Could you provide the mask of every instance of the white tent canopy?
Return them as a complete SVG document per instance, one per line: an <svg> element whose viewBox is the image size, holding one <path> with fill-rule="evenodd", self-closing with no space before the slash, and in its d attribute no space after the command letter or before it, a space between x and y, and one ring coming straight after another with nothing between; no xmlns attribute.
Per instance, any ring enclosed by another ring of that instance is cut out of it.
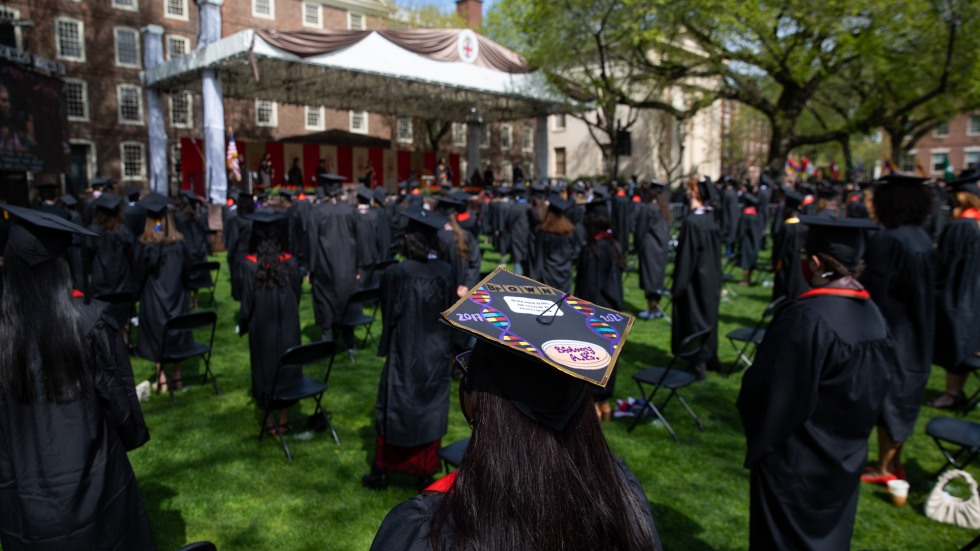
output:
<svg viewBox="0 0 980 551"><path fill-rule="evenodd" d="M273 45L257 31L245 30L224 38L179 58L146 70L144 74L145 87L164 90L184 89L201 90L201 70L214 69L222 84L224 97L267 100L302 105L319 105L342 110L363 110L376 113L441 120L470 121L477 117L482 121L513 120L576 110L567 98L558 97L547 91L543 76L537 72L507 72L464 61L444 61L403 48L374 30L355 43L332 51L303 56ZM480 37L480 43L500 47Z"/></svg>

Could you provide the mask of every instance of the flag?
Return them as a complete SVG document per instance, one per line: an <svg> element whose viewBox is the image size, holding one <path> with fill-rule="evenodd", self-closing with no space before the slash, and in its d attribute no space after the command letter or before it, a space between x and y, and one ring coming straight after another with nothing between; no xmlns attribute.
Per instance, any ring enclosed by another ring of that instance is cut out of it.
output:
<svg viewBox="0 0 980 551"><path fill-rule="evenodd" d="M815 175L816 169L816 165L810 162L806 156L802 156L802 162L801 162L803 170L807 175L811 177Z"/></svg>
<svg viewBox="0 0 980 551"><path fill-rule="evenodd" d="M944 171L943 177L945 181L949 181L955 179L956 176L955 171L949 161L948 156L945 156L944 163Z"/></svg>
<svg viewBox="0 0 980 551"><path fill-rule="evenodd" d="M927 177L927 173L920 160L916 158L916 171L920 177Z"/></svg>
<svg viewBox="0 0 980 551"><path fill-rule="evenodd" d="M230 172L232 177L236 182L240 182L242 178L240 168L237 148L233 134L230 134L227 148L226 159L227 168Z"/></svg>
<svg viewBox="0 0 980 551"><path fill-rule="evenodd" d="M899 172L892 163L890 159L886 158L883 161L882 175L898 174Z"/></svg>
<svg viewBox="0 0 980 551"><path fill-rule="evenodd" d="M839 167L833 159L831 159L829 168L832 181L840 181L840 176L841 176Z"/></svg>
<svg viewBox="0 0 980 551"><path fill-rule="evenodd" d="M803 168L800 163L795 160L791 157L787 157L786 166L792 170L796 172L802 172Z"/></svg>

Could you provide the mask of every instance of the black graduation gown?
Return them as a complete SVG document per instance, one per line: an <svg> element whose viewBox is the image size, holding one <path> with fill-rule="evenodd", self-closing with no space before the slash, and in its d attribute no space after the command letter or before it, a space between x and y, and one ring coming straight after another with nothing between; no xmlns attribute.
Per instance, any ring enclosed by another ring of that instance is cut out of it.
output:
<svg viewBox="0 0 980 551"><path fill-rule="evenodd" d="M104 303L94 302L88 305L80 304L85 346L84 356L92 377L91 385L73 402L57 405L45 401L38 364L30 366L35 374L37 400L31 404L24 404L9 396L0 387L0 543L5 551L36 550L154 550L155 546L127 452L147 442L149 436L135 392L134 379L126 347L115 323L103 313Z"/></svg>
<svg viewBox="0 0 980 551"><path fill-rule="evenodd" d="M934 360L939 365L956 373L962 372L961 366L968 356L980 350L980 262L980 229L975 219L962 218L951 223L943 230L938 247L940 266L938 278Z"/></svg>
<svg viewBox="0 0 980 551"><path fill-rule="evenodd" d="M772 193L768 186L763 185L759 187L757 194L758 202L758 211L762 224L761 223L763 236L769 227L770 217L770 205L772 198Z"/></svg>
<svg viewBox="0 0 980 551"><path fill-rule="evenodd" d="M242 267L249 245L251 238L252 222L237 215L229 217L225 231L227 236L227 251L226 258L228 265L232 298L237 301L241 301L242 285Z"/></svg>
<svg viewBox="0 0 980 551"><path fill-rule="evenodd" d="M615 237L618 242L622 244L624 249L628 247L630 235L632 205L629 197L625 195L617 195L612 198L612 210L611 226Z"/></svg>
<svg viewBox="0 0 980 551"><path fill-rule="evenodd" d="M578 258L576 274L574 295L597 305L617 310L623 310L623 297L622 270L615 260L614 241L611 236L596 241L598 256L588 243L582 248ZM592 391L596 401L608 400L614 394L617 370L614 370L605 388Z"/></svg>
<svg viewBox="0 0 980 551"><path fill-rule="evenodd" d="M863 199L863 195L859 192L854 192L848 196L848 201L845 210L846 216L849 218L860 218L865 219L869 218L869 213Z"/></svg>
<svg viewBox="0 0 980 551"><path fill-rule="evenodd" d="M938 268L938 256L927 233L920 226L902 226L897 228L881 230L868 240L864 257L866 270L860 279L884 317L895 346L896 363L892 364L892 385L884 403L880 424L884 426L895 441L904 442L913 432L930 373L935 331L935 291Z"/></svg>
<svg viewBox="0 0 980 551"><path fill-rule="evenodd" d="M304 199L300 200L298 199L289 211L293 221L293 231L299 233L293 237L297 240L291 244L293 255L297 262L300 275L303 276L308 272L309 260L307 256L309 249L309 220L311 216L314 205L308 200Z"/></svg>
<svg viewBox="0 0 980 551"><path fill-rule="evenodd" d="M818 294L789 304L779 311L767 331L752 365L745 373L737 402L747 442L745 465L750 471L750 549L849 549L857 504L859 481L867 460L868 438L881 410L882 401L888 389L891 366L896 361L883 317L871 300Z"/></svg>
<svg viewBox="0 0 980 551"><path fill-rule="evenodd" d="M683 339L705 329L710 329L711 333L702 351L694 359L695 363L717 364L717 354L718 338L717 333L722 275L719 231L710 211L699 209L689 213L682 222L676 254L672 289L674 318L671 328L671 352L676 354Z"/></svg>
<svg viewBox="0 0 980 551"><path fill-rule="evenodd" d="M659 205L654 202L636 204L636 213L634 242L638 254L640 287L648 297L658 294L663 289L665 281L665 275L668 259L670 234L669 233L669 222L661 216Z"/></svg>
<svg viewBox="0 0 980 551"><path fill-rule="evenodd" d="M571 292L573 283L572 272L573 262L579 253L581 242L579 236L574 232L563 235L541 231L537 236L534 258L535 263L532 277L545 284L565 292Z"/></svg>
<svg viewBox="0 0 980 551"><path fill-rule="evenodd" d="M356 213L354 207L345 203L328 201L317 206L311 215L309 231L310 251L309 255L315 318L318 326L325 331L330 330L342 320L349 297L357 290L358 254Z"/></svg>
<svg viewBox="0 0 980 551"><path fill-rule="evenodd" d="M774 274L772 299L775 300L783 295L793 299L811 288L802 271L800 252L805 244L807 233L807 226L800 223L798 218L785 220L774 235L772 256Z"/></svg>
<svg viewBox="0 0 980 551"><path fill-rule="evenodd" d="M199 289L209 287L212 285L210 270L196 270L190 269L196 265L208 262L208 255L209 249L207 220L205 215L194 217L178 210L175 217L178 230L184 235L185 243L188 253L189 267L187 285L189 289Z"/></svg>
<svg viewBox="0 0 980 551"><path fill-rule="evenodd" d="M377 431L386 444L403 447L412 447L436 441L445 435L448 423L452 352L450 327L440 321L439 314L455 302L452 269L446 262L439 260L424 262L409 259L388 268L382 276L381 287L383 329L377 354L387 357L381 374L376 407Z"/></svg>
<svg viewBox="0 0 980 551"><path fill-rule="evenodd" d="M442 493L422 493L398 505L388 513L377 533L371 547L371 551L430 551L432 547L429 541L432 523L443 498ZM654 522L648 499L639 481L622 460L615 459L615 464L618 468L617 473L633 496L635 502L643 509L642 515L648 524L655 540L653 550L662 551L662 546ZM452 540L453 530L451 526L442 530L442 549L449 551L456 549ZM541 496L541 502L544 507L549 504L546 496Z"/></svg>
<svg viewBox="0 0 980 551"><path fill-rule="evenodd" d="M89 286L85 291L86 295L95 298L105 294L126 292L135 293L133 264L135 256L135 240L127 227L123 223L114 230L108 231L96 224L92 224L89 229L99 234L100 238L88 238L84 240L86 265L89 266L90 276ZM132 300L126 303L114 305L110 308L112 317L121 325L125 325L134 313L133 304L136 298L134 294Z"/></svg>
<svg viewBox="0 0 980 551"><path fill-rule="evenodd" d="M529 260L531 244L531 204L526 202L515 202L509 208L505 231L509 237L510 243L511 261L515 263L525 263Z"/></svg>
<svg viewBox="0 0 980 551"><path fill-rule="evenodd" d="M80 289L85 289L88 283L87 277L89 272L85 261L84 246L82 237L76 234L72 239L72 244L65 250L65 257L68 262L75 288ZM68 220L78 225L82 225L82 217L77 211L71 210L65 210L68 216Z"/></svg>
<svg viewBox="0 0 980 551"><path fill-rule="evenodd" d="M724 243L729 244L733 244L737 239L737 234L739 218L739 203L737 191L733 188L728 187L723 193L720 206L719 221L721 236Z"/></svg>
<svg viewBox="0 0 980 551"><path fill-rule="evenodd" d="M159 361L164 334L164 326L167 320L189 311L185 283L190 265L183 241L171 244L138 244L136 250L135 272L140 305L139 312L139 337L136 352L142 358L155 362ZM176 345L188 341L191 337L190 333L172 335L168 340Z"/></svg>
<svg viewBox="0 0 980 551"><path fill-rule="evenodd" d="M763 238L763 226L762 219L755 208L745 208L738 220L737 240L738 246L738 266L743 269L753 269L757 264L757 260Z"/></svg>
<svg viewBox="0 0 980 551"><path fill-rule="evenodd" d="M123 209L123 219L126 226L135 237L139 238L142 234L145 226L145 222L147 215L145 208L135 203L128 203Z"/></svg>
<svg viewBox="0 0 980 551"><path fill-rule="evenodd" d="M252 395L260 407L287 407L292 404L270 404L266 397L273 389L279 359L283 352L301 343L299 304L301 288L301 280L296 261L290 254L285 254L279 257L287 276L287 285L281 288L259 286L256 280L257 268L256 257L248 255L242 267L243 275L243 289L239 319L240 335L248 334L252 383ZM302 368L293 368L280 374L280 384L298 381L302 376Z"/></svg>
<svg viewBox="0 0 980 551"><path fill-rule="evenodd" d="M498 200L491 203L491 213L493 233L493 243L496 250L503 255L507 254L510 250L510 236L507 232L507 222L512 205L509 201L503 200Z"/></svg>
<svg viewBox="0 0 980 551"><path fill-rule="evenodd" d="M364 209L357 208L358 215L356 228L357 236L358 260L361 272L360 285L365 288L374 287L381 275L374 272L373 265L384 259L380 235L380 220L377 209L368 208Z"/></svg>

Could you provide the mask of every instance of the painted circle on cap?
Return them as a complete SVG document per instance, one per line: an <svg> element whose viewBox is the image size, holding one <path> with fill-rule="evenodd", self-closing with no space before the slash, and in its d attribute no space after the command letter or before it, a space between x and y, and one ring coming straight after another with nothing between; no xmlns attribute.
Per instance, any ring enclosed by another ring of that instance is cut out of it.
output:
<svg viewBox="0 0 980 551"><path fill-rule="evenodd" d="M610 363L611 357L607 350L598 345L581 341L565 339L547 341L542 346L543 352L552 360L564 366L582 370L597 370L605 368Z"/></svg>

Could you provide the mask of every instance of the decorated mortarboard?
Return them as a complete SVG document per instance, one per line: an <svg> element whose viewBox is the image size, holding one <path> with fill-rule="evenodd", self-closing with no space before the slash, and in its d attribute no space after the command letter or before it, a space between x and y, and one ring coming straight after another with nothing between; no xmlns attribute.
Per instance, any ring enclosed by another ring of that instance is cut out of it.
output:
<svg viewBox="0 0 980 551"><path fill-rule="evenodd" d="M198 195L191 190L186 189L182 189L180 192L180 196L186 200L195 203L200 203L201 199Z"/></svg>
<svg viewBox="0 0 980 551"><path fill-rule="evenodd" d="M889 185L921 185L926 183L930 179L923 177L891 173L881 177L874 181L875 186L884 184Z"/></svg>
<svg viewBox="0 0 980 551"><path fill-rule="evenodd" d="M555 194L548 197L548 208L556 211L556 212L564 214L572 205L573 201L568 199L564 199L559 195Z"/></svg>
<svg viewBox="0 0 980 551"><path fill-rule="evenodd" d="M64 194L59 198L62 204L67 207L71 208L77 205L78 203L76 198L70 194Z"/></svg>
<svg viewBox="0 0 980 551"><path fill-rule="evenodd" d="M634 320L630 315L598 306L531 279L509 272L501 266L492 272L441 316L454 327L478 338L478 347L488 345L530 361L492 362L493 385L526 415L556 430L561 430L581 404L589 384L603 389L609 381ZM530 383L550 380L565 388L535 388ZM477 359L468 357L470 364Z"/></svg>
<svg viewBox="0 0 980 551"><path fill-rule="evenodd" d="M373 198L373 193L370 189L363 185L359 185L356 190L356 195L359 200L363 200L365 203L369 203Z"/></svg>
<svg viewBox="0 0 980 551"><path fill-rule="evenodd" d="M980 188L977 183L980 182L980 170L972 169L968 169L961 172L958 177L946 183L946 185L957 192L963 192L976 195L980 195Z"/></svg>
<svg viewBox="0 0 980 551"><path fill-rule="evenodd" d="M1 207L16 221L9 231L5 254L13 253L31 266L61 256L70 245L75 235L98 237L98 234L51 213L20 207L5 205Z"/></svg>
<svg viewBox="0 0 980 551"><path fill-rule="evenodd" d="M846 218L838 218L827 215L812 215L808 216L800 216L800 222L808 227L805 249L810 253L823 252L828 254L849 268L855 268L864 255L865 231L877 229L880 227L867 219L850 217Z"/></svg>
<svg viewBox="0 0 980 551"><path fill-rule="evenodd" d="M156 192L152 192L144 197L138 202L138 205L143 207L149 212L155 214L159 214L165 211L165 210L170 203L170 198Z"/></svg>
<svg viewBox="0 0 980 551"><path fill-rule="evenodd" d="M93 189L99 188L103 188L112 184L112 180L107 178L98 178L91 181L90 186Z"/></svg>
<svg viewBox="0 0 980 551"><path fill-rule="evenodd" d="M100 195L93 203L95 207L111 211L116 209L122 204L122 197L112 193L107 192Z"/></svg>
<svg viewBox="0 0 980 551"><path fill-rule="evenodd" d="M444 215L424 209L421 205L415 205L405 209L400 213L410 219L409 224L426 231L437 231L443 229L448 222L448 217Z"/></svg>

